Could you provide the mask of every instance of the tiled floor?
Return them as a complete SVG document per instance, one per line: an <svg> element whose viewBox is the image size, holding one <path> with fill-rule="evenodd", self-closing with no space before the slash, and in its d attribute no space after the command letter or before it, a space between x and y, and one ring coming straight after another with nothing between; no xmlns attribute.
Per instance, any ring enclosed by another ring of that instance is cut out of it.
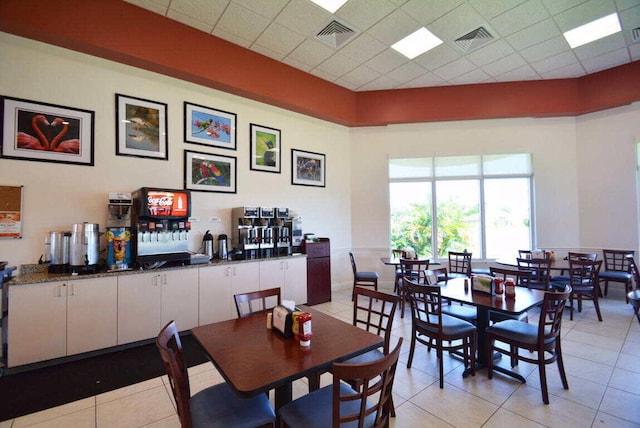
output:
<svg viewBox="0 0 640 428"><path fill-rule="evenodd" d="M640 325L620 295L601 300L604 322L598 322L591 302L585 303L585 308L570 321L567 312L562 322L563 350L570 389L563 390L555 365L547 366L551 405L542 404L537 368L521 362L518 371L528 379L525 385L497 374L492 381L486 378L486 370L479 371L475 377L461 378L462 364L456 359L445 356L445 388L438 388L436 352L428 352L424 346L417 350L412 369L405 368L409 349L410 316L394 321L394 337L406 337L396 376L394 390L397 417L391 420L391 427L563 427L640 427ZM36 427L95 428L126 427L180 427L165 376L44 411L0 423L0 428ZM350 290L334 292L332 302L314 307L349 322L352 316ZM210 363L189 369L193 392L223 380ZM307 392L307 385L301 380L294 383L294 398ZM323 375L323 385L330 382L330 375ZM534 312L529 322L538 322ZM501 364L508 364L508 359L504 358Z"/></svg>

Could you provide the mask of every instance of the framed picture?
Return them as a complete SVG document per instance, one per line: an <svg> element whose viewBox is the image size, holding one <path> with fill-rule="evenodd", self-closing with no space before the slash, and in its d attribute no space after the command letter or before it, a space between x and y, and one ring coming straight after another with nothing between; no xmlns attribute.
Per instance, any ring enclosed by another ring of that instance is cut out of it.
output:
<svg viewBox="0 0 640 428"><path fill-rule="evenodd" d="M94 112L92 111L40 102L1 96L0 113L2 124L1 147L1 154L3 158L37 161L63 163L94 166Z"/></svg>
<svg viewBox="0 0 640 428"><path fill-rule="evenodd" d="M325 187L326 163L324 154L303 151L292 148L292 184L297 185Z"/></svg>
<svg viewBox="0 0 640 428"><path fill-rule="evenodd" d="M233 113L185 102L184 104L185 130L185 141L189 143L199 144L233 150L236 150L236 138L237 132L236 123L237 115Z"/></svg>
<svg viewBox="0 0 640 428"><path fill-rule="evenodd" d="M168 160L167 127L167 104L123 95L116 93L116 154L119 155Z"/></svg>
<svg viewBox="0 0 640 428"><path fill-rule="evenodd" d="M250 169L254 170L277 173L281 172L281 130L251 123L250 126Z"/></svg>
<svg viewBox="0 0 640 428"><path fill-rule="evenodd" d="M237 157L232 157L184 150L185 174L185 189L197 191L201 191L225 193L236 193L237 189L237 168L236 163Z"/></svg>

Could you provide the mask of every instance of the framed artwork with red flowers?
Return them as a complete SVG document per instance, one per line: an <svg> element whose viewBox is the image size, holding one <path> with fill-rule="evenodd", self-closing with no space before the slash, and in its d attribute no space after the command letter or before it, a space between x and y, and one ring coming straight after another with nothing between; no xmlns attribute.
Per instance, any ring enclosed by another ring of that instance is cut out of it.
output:
<svg viewBox="0 0 640 428"><path fill-rule="evenodd" d="M184 102L185 132L185 141L190 143L233 150L236 150L236 125L237 115L234 113L195 104Z"/></svg>
<svg viewBox="0 0 640 428"><path fill-rule="evenodd" d="M94 166L94 112L87 110L4 96L0 96L0 116L2 132L0 136L1 158L73 164L89 166Z"/></svg>

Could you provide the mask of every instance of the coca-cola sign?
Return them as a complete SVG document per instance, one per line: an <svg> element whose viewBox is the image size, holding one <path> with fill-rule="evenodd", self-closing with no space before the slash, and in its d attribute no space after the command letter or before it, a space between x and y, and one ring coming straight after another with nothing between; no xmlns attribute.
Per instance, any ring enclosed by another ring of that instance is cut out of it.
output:
<svg viewBox="0 0 640 428"><path fill-rule="evenodd" d="M165 217L170 216L174 217L183 216L188 216L188 197L186 193L180 192L156 191L147 191L147 206L149 215L152 216Z"/></svg>

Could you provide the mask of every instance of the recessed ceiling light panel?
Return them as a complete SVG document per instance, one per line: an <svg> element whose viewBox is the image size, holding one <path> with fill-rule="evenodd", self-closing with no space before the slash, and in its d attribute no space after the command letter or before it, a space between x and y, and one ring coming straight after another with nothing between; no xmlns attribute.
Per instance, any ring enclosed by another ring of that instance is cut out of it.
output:
<svg viewBox="0 0 640 428"><path fill-rule="evenodd" d="M331 13L335 13L341 6L345 4L348 0L310 0L314 3L323 8Z"/></svg>
<svg viewBox="0 0 640 428"><path fill-rule="evenodd" d="M572 49L600 39L621 31L621 26L617 12L588 23L566 32L563 34Z"/></svg>
<svg viewBox="0 0 640 428"><path fill-rule="evenodd" d="M440 39L424 27L423 27L393 45L392 48L408 58L412 59L430 50L443 43Z"/></svg>

